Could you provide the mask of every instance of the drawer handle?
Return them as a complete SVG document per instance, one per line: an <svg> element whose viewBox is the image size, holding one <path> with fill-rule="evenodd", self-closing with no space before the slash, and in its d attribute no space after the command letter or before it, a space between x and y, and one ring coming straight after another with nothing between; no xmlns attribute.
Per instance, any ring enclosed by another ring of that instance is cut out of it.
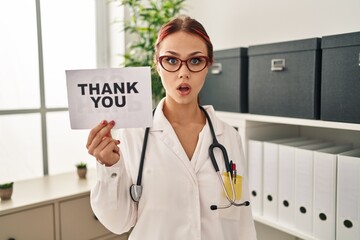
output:
<svg viewBox="0 0 360 240"><path fill-rule="evenodd" d="M360 66L360 54L359 52L358 62L359 68Z"/></svg>
<svg viewBox="0 0 360 240"><path fill-rule="evenodd" d="M283 71L285 68L285 59L272 59L271 62L271 71Z"/></svg>
<svg viewBox="0 0 360 240"><path fill-rule="evenodd" d="M221 74L222 70L222 64L220 63L213 63L212 67L211 68L211 74L216 75Z"/></svg>

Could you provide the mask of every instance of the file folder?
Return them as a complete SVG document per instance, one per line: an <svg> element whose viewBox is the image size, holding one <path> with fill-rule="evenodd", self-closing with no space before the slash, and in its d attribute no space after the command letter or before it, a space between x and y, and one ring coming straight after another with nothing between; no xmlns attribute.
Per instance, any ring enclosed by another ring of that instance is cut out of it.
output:
<svg viewBox="0 0 360 240"><path fill-rule="evenodd" d="M281 224L286 225L290 227L294 227L295 223L295 193L294 189L295 185L295 151L298 147L312 144L317 143L321 140L315 139L311 139L309 140L305 140L287 143L279 144L279 152L278 173L279 177L278 192L278 220Z"/></svg>
<svg viewBox="0 0 360 240"><path fill-rule="evenodd" d="M313 229L313 236L318 239L335 240L336 238L335 232L336 228L336 183L337 161L337 154L351 150L351 146L335 146L329 148L321 149L314 152L314 196Z"/></svg>
<svg viewBox="0 0 360 240"><path fill-rule="evenodd" d="M278 152L279 144L287 142L291 142L303 140L306 138L297 138L289 138L269 141L263 142L263 217L273 221L277 221L278 217L278 182Z"/></svg>
<svg viewBox="0 0 360 240"><path fill-rule="evenodd" d="M308 235L312 235L313 221L313 165L314 151L320 149L332 146L335 144L327 141L320 143L298 147L295 151L295 217L295 228L300 231Z"/></svg>
<svg viewBox="0 0 360 240"><path fill-rule="evenodd" d="M252 208L253 214L260 216L262 215L262 208L263 188L262 183L263 177L263 142L256 140L248 140L248 152L249 180L250 200Z"/></svg>
<svg viewBox="0 0 360 240"><path fill-rule="evenodd" d="M337 182L337 198L336 239L360 239L360 148L347 152L338 155Z"/></svg>

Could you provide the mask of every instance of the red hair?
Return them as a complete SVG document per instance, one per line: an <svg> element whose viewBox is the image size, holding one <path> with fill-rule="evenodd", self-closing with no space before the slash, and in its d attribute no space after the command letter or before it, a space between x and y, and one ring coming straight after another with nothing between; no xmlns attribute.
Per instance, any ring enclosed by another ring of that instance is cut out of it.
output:
<svg viewBox="0 0 360 240"><path fill-rule="evenodd" d="M164 25L163 25L158 34L157 40L155 44L155 58L159 57L158 56L158 53L159 45L163 40L165 38L170 34L182 31L186 32L190 34L196 35L203 39L206 45L210 64L213 63L213 47L210 38L201 23L187 16L183 16L175 18L174 19Z"/></svg>

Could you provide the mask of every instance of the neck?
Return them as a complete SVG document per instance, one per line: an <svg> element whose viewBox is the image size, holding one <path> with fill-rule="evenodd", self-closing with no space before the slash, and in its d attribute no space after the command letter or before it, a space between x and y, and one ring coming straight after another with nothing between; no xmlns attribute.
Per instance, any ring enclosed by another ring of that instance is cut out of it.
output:
<svg viewBox="0 0 360 240"><path fill-rule="evenodd" d="M173 101L170 101L166 99L164 103L164 105L163 110L164 114L170 123L173 123L186 124L190 122L204 122L205 118L200 108L199 107L197 102L195 102L187 104L179 104Z"/></svg>

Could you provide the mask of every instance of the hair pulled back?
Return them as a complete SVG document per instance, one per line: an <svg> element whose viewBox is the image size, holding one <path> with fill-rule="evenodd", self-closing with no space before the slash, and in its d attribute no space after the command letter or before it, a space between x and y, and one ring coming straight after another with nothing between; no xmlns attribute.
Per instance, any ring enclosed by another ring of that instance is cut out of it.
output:
<svg viewBox="0 0 360 240"><path fill-rule="evenodd" d="M160 43L162 42L164 38L171 34L182 31L191 34L196 35L203 39L206 45L209 59L210 63L213 63L213 47L209 37L203 25L196 20L187 16L180 16L173 19L161 27L161 28L158 34L157 40L155 44L155 61L158 57L158 51Z"/></svg>

